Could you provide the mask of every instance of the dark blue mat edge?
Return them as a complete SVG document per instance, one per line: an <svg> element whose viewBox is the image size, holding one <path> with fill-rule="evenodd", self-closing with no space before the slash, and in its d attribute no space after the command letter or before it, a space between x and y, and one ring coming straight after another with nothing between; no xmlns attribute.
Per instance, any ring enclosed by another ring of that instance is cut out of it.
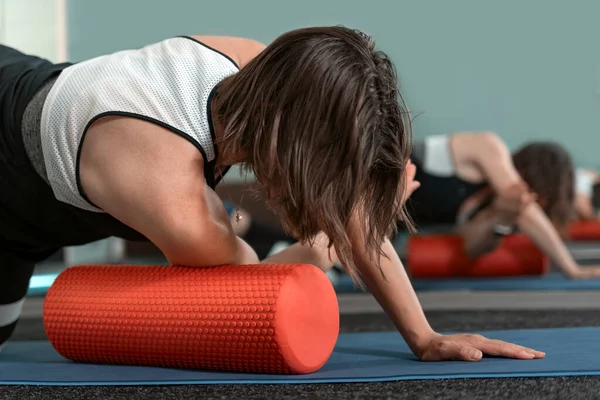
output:
<svg viewBox="0 0 600 400"><path fill-rule="evenodd" d="M274 379L252 380L216 380L162 381L158 382L142 381L120 382L63 382L21 381L10 381L0 382L0 386L51 386L55 387L66 386L87 386L91 387L104 386L170 386L193 385L256 385L307 384L346 383L377 383L399 381L422 380L455 379L526 378L559 377L590 376L600 376L600 371L571 371L569 372L520 373L515 374L507 373L488 374L424 375L412 375L394 376L374 378L351 378L313 379L309 378L292 380Z"/></svg>

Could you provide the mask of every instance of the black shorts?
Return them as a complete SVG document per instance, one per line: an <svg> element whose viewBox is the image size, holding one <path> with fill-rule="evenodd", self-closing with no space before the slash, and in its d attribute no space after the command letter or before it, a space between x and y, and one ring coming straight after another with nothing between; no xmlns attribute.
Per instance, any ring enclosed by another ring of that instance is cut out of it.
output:
<svg viewBox="0 0 600 400"><path fill-rule="evenodd" d="M113 236L121 237L130 240L145 240L143 236L106 214L86 211L56 200L51 188L32 166L23 143L22 120L27 106L31 100L42 87L60 74L69 64L55 64L37 57L27 55L6 46L0 46L0 254L10 254L21 260L36 262L42 261L63 247L79 245ZM0 273L4 267L0 259Z"/></svg>
<svg viewBox="0 0 600 400"><path fill-rule="evenodd" d="M421 141L414 141L412 151L411 160L416 166L415 180L422 184L413 194L407 202L407 209L413 220L420 227L431 225L454 225L457 221L458 213L463 203L471 196L483 188L486 184L474 184L466 181L456 176L441 176L426 169L425 160L428 155L425 143Z"/></svg>

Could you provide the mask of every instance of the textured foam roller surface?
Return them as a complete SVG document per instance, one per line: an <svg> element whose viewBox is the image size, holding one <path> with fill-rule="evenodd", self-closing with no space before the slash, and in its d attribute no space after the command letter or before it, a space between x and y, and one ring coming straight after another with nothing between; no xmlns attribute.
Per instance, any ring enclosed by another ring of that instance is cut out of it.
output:
<svg viewBox="0 0 600 400"><path fill-rule="evenodd" d="M535 275L545 274L549 268L549 262L547 258L527 236L520 234L510 235L503 240L496 250L475 259L469 258L464 251L464 244L461 238L455 235L432 234L434 235L416 235L409 238L407 246L408 253L407 262L412 278L488 277Z"/></svg>
<svg viewBox="0 0 600 400"><path fill-rule="evenodd" d="M333 351L339 332L339 311L335 291L325 274L316 267L308 265L246 265L197 268L158 266L80 266L69 268L60 274L48 292L44 307L44 324L50 343L64 358L79 362L101 364L140 365L192 369L279 374L302 374L314 372L323 366Z"/></svg>

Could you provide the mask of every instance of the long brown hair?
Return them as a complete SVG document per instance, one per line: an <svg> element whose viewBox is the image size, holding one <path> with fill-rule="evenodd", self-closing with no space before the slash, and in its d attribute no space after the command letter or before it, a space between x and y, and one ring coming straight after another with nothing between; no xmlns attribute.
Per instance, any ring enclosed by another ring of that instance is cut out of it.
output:
<svg viewBox="0 0 600 400"><path fill-rule="evenodd" d="M237 74L227 78L220 84L214 106L216 116L223 126L225 132L217 145L225 152L243 152L246 166L251 169L267 194L268 202L279 216L285 229L303 242L309 241L321 230L327 235L343 265L354 279L358 281L358 272L353 259L353 250L347 230L351 217L356 213L360 214L366 241L366 251L380 261L382 240L393 233L399 220L405 221L404 226L412 227L402 204L398 201L405 193L405 164L410 155L411 143L410 125L399 91L395 67L387 55L376 49L373 40L363 32L343 27L314 27L295 30L281 35Z"/></svg>
<svg viewBox="0 0 600 400"><path fill-rule="evenodd" d="M526 144L513 154L513 162L517 170L533 192L537 194L540 204L549 218L560 232L564 234L566 228L574 214L574 204L575 190L573 161L567 150L559 144L551 141L539 141Z"/></svg>

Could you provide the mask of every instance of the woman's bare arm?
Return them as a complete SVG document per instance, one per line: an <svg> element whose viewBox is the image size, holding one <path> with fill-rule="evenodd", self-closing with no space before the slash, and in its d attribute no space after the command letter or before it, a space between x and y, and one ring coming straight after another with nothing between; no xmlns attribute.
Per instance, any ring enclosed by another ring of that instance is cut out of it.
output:
<svg viewBox="0 0 600 400"><path fill-rule="evenodd" d="M594 210L591 199L589 196L582 194L576 194L575 199L575 208L578 219L583 220L591 220L596 218Z"/></svg>
<svg viewBox="0 0 600 400"><path fill-rule="evenodd" d="M543 353L514 344L490 340L478 335L451 335L445 336L434 332L428 322L413 288L400 259L390 241L386 239L382 246L384 255L381 259L381 271L375 261L377 258L365 252L365 239L360 228L362 226L356 219L350 223L350 236L354 251L354 260L360 272L362 280L379 303L392 320L400 333L415 355L425 361L435 361L459 359L470 361L477 361L485 354L515 358L528 359L545 357Z"/></svg>
<svg viewBox="0 0 600 400"><path fill-rule="evenodd" d="M99 120L89 130L82 149L81 162L81 178L83 187L90 200L104 211L144 235L160 249L171 264L202 267L225 264L244 264L258 262L256 255L243 241L235 236L224 206L215 192L205 182L202 155L192 144L162 127L145 121L113 117Z"/></svg>

